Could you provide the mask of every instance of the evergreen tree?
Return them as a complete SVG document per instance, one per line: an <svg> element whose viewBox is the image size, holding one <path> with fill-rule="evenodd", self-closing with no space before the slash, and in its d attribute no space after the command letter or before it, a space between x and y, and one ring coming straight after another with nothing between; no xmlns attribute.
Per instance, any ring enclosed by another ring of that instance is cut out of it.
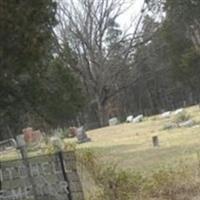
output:
<svg viewBox="0 0 200 200"><path fill-rule="evenodd" d="M199 86L200 60L200 53L199 49L200 45L200 40L198 44L198 38L200 38L200 15L199 11L200 7L200 2L197 0L192 1L184 0L167 0L165 3L166 19L163 24L162 33L164 39L168 44L168 55L171 59L172 63L172 68L174 72L174 76L183 82L188 85L193 89L197 89L198 91Z"/></svg>
<svg viewBox="0 0 200 200"><path fill-rule="evenodd" d="M41 128L42 124L47 122L53 126L58 125L61 121L66 120L80 107L79 97L80 95L79 88L75 85L75 81L70 70L65 66L68 66L67 60L64 66L60 60L60 56L54 57L56 37L54 37L53 30L57 23L55 15L56 15L57 5L53 0L36 0L32 1L16 0L1 0L0 3L0 97L0 128L1 133L0 138L10 137L10 135L19 134L22 128L29 125Z"/></svg>

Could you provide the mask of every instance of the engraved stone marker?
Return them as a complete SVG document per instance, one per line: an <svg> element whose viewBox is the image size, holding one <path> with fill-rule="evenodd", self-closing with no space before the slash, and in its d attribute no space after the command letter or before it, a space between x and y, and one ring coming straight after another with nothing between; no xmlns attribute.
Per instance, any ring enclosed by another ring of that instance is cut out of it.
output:
<svg viewBox="0 0 200 200"><path fill-rule="evenodd" d="M1 185L0 192L0 200L65 200L83 200L84 198L82 188L76 168L76 161L75 156L73 152L69 152L63 153L60 152L59 154L47 155L30 158L28 158L26 165L23 160L19 160L5 161L1 162L0 175L0 181Z"/></svg>

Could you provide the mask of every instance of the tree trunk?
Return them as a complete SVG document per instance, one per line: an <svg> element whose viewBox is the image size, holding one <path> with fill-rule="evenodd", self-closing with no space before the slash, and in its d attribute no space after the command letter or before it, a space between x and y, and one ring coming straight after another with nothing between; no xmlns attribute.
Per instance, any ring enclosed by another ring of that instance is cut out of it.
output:
<svg viewBox="0 0 200 200"><path fill-rule="evenodd" d="M102 127L108 124L107 123L107 121L106 123L107 117L105 111L105 106L103 105L102 104L98 98L97 103L97 114L100 126Z"/></svg>

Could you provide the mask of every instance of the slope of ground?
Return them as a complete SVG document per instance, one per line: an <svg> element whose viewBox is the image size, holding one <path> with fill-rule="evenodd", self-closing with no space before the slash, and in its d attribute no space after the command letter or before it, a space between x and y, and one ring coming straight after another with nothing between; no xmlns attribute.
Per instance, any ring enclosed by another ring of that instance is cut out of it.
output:
<svg viewBox="0 0 200 200"><path fill-rule="evenodd" d="M105 162L114 163L123 168L129 168L145 171L168 165L172 166L177 164L182 161L192 163L192 161L196 161L200 150L200 127L196 126L188 128L176 128L169 130L163 130L164 125L172 121L173 121L173 116L167 119L161 119L160 116L153 116L145 119L143 122L137 124L129 123L131 124L124 123L119 125L88 131L88 135L92 140L92 142L79 145L78 148L83 149L88 148L97 153L101 160ZM194 121L198 124L200 121L200 110L198 106L194 106L186 109L187 112ZM156 148L152 146L152 136L158 136L160 141L160 147Z"/></svg>
<svg viewBox="0 0 200 200"><path fill-rule="evenodd" d="M100 178L100 183L103 187L104 197L97 197L96 187L92 178L91 180L84 170L80 170L80 174L83 184L84 191L87 199L97 200L106 199L112 200L116 199L123 200L133 199L138 200L196 200L200 199L200 181L199 177L200 169L200 125L200 110L198 106L194 106L186 109L192 120L197 124L192 127L178 128L174 128L170 130L164 130L163 127L174 120L175 116L165 119L161 119L159 115L146 118L143 122L136 124L131 123L129 124L125 123L118 125L94 130L86 132L93 142L82 144L77 146L79 152L90 151L94 153L99 159L100 166L103 162L107 166L112 166L116 164L119 169L125 170L125 177L123 172L118 174L115 171L100 173L96 179ZM160 141L160 147L152 147L152 136L158 136ZM98 166L96 170L90 168L89 171L93 171L98 174ZM110 184L115 186L113 190L108 188ZM137 175L138 171L142 175Z"/></svg>
<svg viewBox="0 0 200 200"><path fill-rule="evenodd" d="M196 122L196 126L190 127L169 129L164 130L165 125L174 121L174 116L163 120L159 115L145 118L143 122L137 123L123 123L115 126L98 129L86 132L92 141L87 143L77 145L78 156L82 154L79 152L93 152L98 158L97 164L93 167L89 166L89 168L85 167L87 163L83 165L79 161L79 172L84 190L85 195L87 200L164 200L196 200L200 199L200 150L200 108L196 106L185 109L192 120ZM5 153L1 155L0 159L12 159L20 156L18 152ZM152 136L159 136L160 147L152 147ZM125 170L121 174L109 167L116 164L119 169ZM65 139L65 142L70 144L76 142L76 139ZM109 168L98 168L99 163ZM103 192L103 196L98 197L99 190ZM30 152L35 155L38 153L41 154L41 151ZM141 176L137 176L137 172L141 172ZM100 186L96 183L99 182Z"/></svg>

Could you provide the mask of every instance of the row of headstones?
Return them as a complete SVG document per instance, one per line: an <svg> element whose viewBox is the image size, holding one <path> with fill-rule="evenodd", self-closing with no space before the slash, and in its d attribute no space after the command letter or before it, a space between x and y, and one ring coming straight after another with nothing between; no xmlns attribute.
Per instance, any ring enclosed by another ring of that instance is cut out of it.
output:
<svg viewBox="0 0 200 200"><path fill-rule="evenodd" d="M126 118L126 122L129 123L137 123L142 122L144 118L143 114L141 114L135 117L132 115L131 115ZM119 124L120 122L117 117L112 117L114 118L109 119L109 126L111 126Z"/></svg>
<svg viewBox="0 0 200 200"><path fill-rule="evenodd" d="M186 111L182 108L175 110L174 112L170 111L163 112L160 116L160 118L169 118L173 115L176 115L184 113Z"/></svg>
<svg viewBox="0 0 200 200"><path fill-rule="evenodd" d="M173 115L178 115L185 112L186 111L182 108L178 109L173 112L171 111L163 112L160 116L160 118L169 118ZM143 114L141 114L135 117L133 115L127 116L126 121L128 123L136 123L141 122L145 119L144 118ZM117 117L112 117L114 118L109 119L109 126L111 126L116 125L120 123ZM189 121L180 124L180 126L184 126L191 125L192 121L191 120L187 120Z"/></svg>
<svg viewBox="0 0 200 200"><path fill-rule="evenodd" d="M186 119L188 120L184 120L176 124L175 123L171 124L167 124L166 123L165 128L171 129L169 128L184 127L191 127L195 125L195 122L191 119ZM175 111L168 111L161 114L160 117L164 119L165 118L169 118L173 116L176 116L182 114L186 114L186 113L185 109L181 108L179 109L178 109ZM199 125L196 126L199 127Z"/></svg>
<svg viewBox="0 0 200 200"><path fill-rule="evenodd" d="M29 127L22 130L22 134L17 137L19 137L23 138L24 141L27 146L35 146L40 145L46 135L39 130L33 130L33 128ZM78 128L74 127L70 127L69 130L71 137L76 137L79 144L91 141L91 140L87 135L85 130L84 127L80 127ZM17 147L17 144L15 140L16 139L10 138L12 139L5 140L0 142L0 152L9 150L18 148ZM49 136L49 140L53 145L56 144L56 145L62 143L61 139L59 137L55 136L51 136L50 138ZM62 146L61 144L60 146Z"/></svg>

